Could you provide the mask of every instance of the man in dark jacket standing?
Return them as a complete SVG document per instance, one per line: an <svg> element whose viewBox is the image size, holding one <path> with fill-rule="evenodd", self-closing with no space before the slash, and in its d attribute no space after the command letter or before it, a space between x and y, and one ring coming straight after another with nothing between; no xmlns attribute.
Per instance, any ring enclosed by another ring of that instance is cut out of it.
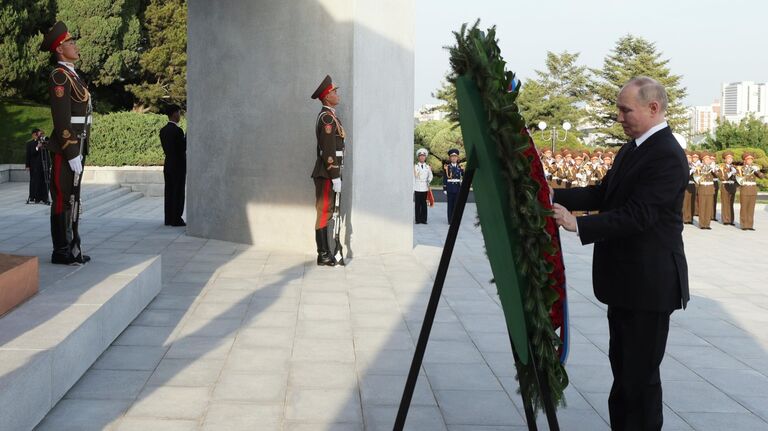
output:
<svg viewBox="0 0 768 431"><path fill-rule="evenodd" d="M554 190L555 218L566 230L576 232L583 244L594 243L593 268L593 287L597 299L606 304L610 336L609 357L614 379L609 398L610 423L613 430L660 430L663 424L661 383L659 369L665 350L671 312L685 306L689 298L687 268L682 238L682 202L688 182L688 164L684 152L674 137L665 119L668 98L664 87L651 78L639 77L631 80L623 87L617 99L618 121L632 140L624 145L617 155L614 165L600 185L580 188ZM598 209L598 214L575 218L571 210L593 211Z"/></svg>
<svg viewBox="0 0 768 431"><path fill-rule="evenodd" d="M181 108L177 105L170 105L167 109L168 122L160 131L160 138L165 157L163 174L164 172L165 188L164 194L165 202L164 209L166 226L187 226L182 217L184 211L186 170L186 138L183 130L179 125L181 113Z"/></svg>
<svg viewBox="0 0 768 431"><path fill-rule="evenodd" d="M26 149L25 166L30 175L29 195L26 203L39 203L50 204L47 186L46 185L48 172L46 172L46 166L50 166L49 163L43 164L44 159L48 158L47 150L42 143L43 132L36 128L32 132L32 139L26 143Z"/></svg>

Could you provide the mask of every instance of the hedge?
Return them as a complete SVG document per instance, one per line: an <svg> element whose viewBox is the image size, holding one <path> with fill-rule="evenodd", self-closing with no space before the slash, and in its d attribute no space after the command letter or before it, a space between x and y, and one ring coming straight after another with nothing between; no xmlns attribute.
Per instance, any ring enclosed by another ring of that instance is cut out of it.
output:
<svg viewBox="0 0 768 431"><path fill-rule="evenodd" d="M166 116L149 113L121 112L95 116L91 130L90 153L87 164L97 166L151 166L162 165L164 157L159 137L159 131L168 121ZM182 119L182 129L187 125Z"/></svg>

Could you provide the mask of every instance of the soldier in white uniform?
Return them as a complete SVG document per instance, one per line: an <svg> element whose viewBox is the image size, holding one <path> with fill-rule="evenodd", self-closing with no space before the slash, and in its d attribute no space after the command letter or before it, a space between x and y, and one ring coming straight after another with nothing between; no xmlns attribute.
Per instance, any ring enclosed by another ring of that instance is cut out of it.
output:
<svg viewBox="0 0 768 431"><path fill-rule="evenodd" d="M415 213L415 224L427 224L427 195L433 176L430 166L425 162L428 155L428 151L421 147L416 153L418 161L414 167L414 191Z"/></svg>

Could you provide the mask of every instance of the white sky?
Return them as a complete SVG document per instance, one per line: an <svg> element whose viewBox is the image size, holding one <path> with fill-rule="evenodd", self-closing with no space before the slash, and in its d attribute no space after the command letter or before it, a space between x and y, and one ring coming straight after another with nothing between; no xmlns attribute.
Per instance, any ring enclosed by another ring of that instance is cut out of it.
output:
<svg viewBox="0 0 768 431"><path fill-rule="evenodd" d="M546 52L580 52L579 64L601 69L605 57L615 45L619 37L628 34L642 37L654 43L664 59L669 59L672 73L683 75L683 84L689 92L684 104L691 105L708 104L719 97L722 82L747 81L768 82L768 1L760 0L701 1L685 0L649 0L632 2L624 0L540 0L525 2L517 0L416 0L415 83L415 108L435 101L431 96L448 70L448 53L442 47L454 43L452 31L459 29L462 23L481 18L481 29L496 25L502 54L511 70L524 80L535 76L534 69L543 70Z"/></svg>

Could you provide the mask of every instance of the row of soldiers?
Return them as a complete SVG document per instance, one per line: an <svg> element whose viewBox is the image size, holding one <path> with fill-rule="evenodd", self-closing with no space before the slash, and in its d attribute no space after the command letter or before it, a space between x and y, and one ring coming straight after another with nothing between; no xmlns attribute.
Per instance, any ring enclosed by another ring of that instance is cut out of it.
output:
<svg viewBox="0 0 768 431"><path fill-rule="evenodd" d="M759 166L754 164L754 155L746 151L742 156L742 163L738 164L734 163L734 154L730 151L723 152L723 163L717 164L715 155L704 151L698 152L686 151L689 167L689 183L684 195L683 210L683 223L693 224L693 217L698 216L700 229L710 229L710 220L716 220L716 210L719 193L721 201L721 224L735 226L734 217L734 202L738 191L740 195L740 229L745 230L754 230L754 213L757 194L757 178L765 178ZM554 154L550 148L542 150L540 155L546 178L553 188L585 187L599 184L612 166L614 154L612 150L604 150L597 148L592 153L565 149Z"/></svg>
<svg viewBox="0 0 768 431"><path fill-rule="evenodd" d="M715 155L706 151L698 152L686 151L689 167L689 182L685 192L683 206L683 223L692 224L694 216L698 216L699 228L704 229L711 229L710 224L711 220L716 220L716 208L719 193L721 201L721 224L735 226L734 203L738 191L740 206L740 229L745 230L754 230L754 213L757 196L757 178L765 178L759 166L754 164L754 155L748 152L742 154L742 163L738 165L734 163L734 154L730 151L723 152L723 163L716 163Z"/></svg>
<svg viewBox="0 0 768 431"><path fill-rule="evenodd" d="M541 152L541 159L547 180L553 188L585 187L599 184L613 165L614 151L597 149L591 153L587 152L573 151L566 149L554 154L551 149L546 149Z"/></svg>

